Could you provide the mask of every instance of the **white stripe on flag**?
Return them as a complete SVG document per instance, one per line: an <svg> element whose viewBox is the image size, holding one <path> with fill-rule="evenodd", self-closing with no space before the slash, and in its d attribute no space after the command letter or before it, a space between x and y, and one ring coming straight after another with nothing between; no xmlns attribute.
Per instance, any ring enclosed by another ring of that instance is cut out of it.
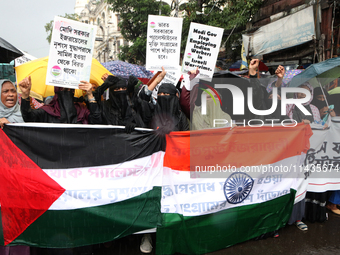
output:
<svg viewBox="0 0 340 255"><path fill-rule="evenodd" d="M135 197L151 190L153 187L162 185L162 176L164 152L158 152L149 156L118 164L84 168L62 169L43 169L48 175L66 190L60 198L53 203L49 210L58 210L77 209L114 203Z"/></svg>
<svg viewBox="0 0 340 255"><path fill-rule="evenodd" d="M290 173L281 172L257 174L257 178L252 178L253 182L252 190L249 194L242 202L233 204L228 202L224 191L224 187L228 176L225 178L190 178L190 171L183 171L173 170L165 167L162 190L161 213L177 213L186 216L195 216L213 213L235 207L265 202L290 193L291 188L295 190L305 181L303 171L300 175L296 172ZM301 156L295 156L282 160L270 165L275 166L298 166L305 156L303 153ZM251 177L251 174L247 174Z"/></svg>

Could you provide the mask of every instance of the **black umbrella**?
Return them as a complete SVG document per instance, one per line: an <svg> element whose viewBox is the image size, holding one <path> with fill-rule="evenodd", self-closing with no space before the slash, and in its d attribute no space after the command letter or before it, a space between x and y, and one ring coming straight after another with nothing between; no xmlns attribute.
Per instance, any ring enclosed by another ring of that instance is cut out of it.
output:
<svg viewBox="0 0 340 255"><path fill-rule="evenodd" d="M0 36L0 63L8 63L10 62L16 58L21 56L24 55L23 53L12 45L2 38Z"/></svg>

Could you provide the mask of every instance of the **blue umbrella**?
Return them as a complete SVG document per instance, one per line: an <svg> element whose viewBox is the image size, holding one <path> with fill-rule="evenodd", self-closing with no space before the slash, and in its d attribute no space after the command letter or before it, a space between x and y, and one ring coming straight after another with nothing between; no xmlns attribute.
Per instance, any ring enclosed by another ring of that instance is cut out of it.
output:
<svg viewBox="0 0 340 255"><path fill-rule="evenodd" d="M152 78L153 74L149 71L146 70L145 67L128 63L123 61L118 60L116 61L112 61L104 63L102 63L103 66L110 71L113 75L117 75L125 77L132 75L138 78Z"/></svg>
<svg viewBox="0 0 340 255"><path fill-rule="evenodd" d="M329 59L322 62L310 65L309 67L299 74L293 77L290 83L289 87L297 87L304 83L308 81L313 87L323 86L328 84L339 77L340 77L340 57Z"/></svg>

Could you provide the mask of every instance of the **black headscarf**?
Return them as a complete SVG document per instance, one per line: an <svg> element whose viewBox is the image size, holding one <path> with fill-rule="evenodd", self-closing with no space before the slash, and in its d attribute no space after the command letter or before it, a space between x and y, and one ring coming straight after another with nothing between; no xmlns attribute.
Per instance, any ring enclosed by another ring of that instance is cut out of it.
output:
<svg viewBox="0 0 340 255"><path fill-rule="evenodd" d="M166 134L172 131L182 131L187 130L188 126L187 120L185 116L181 111L179 100L178 96L176 95L178 91L174 85L170 83L165 83L160 86L158 91L157 104L155 108L155 114L152 123L152 128L159 130L159 134ZM170 95L158 95L161 93L166 93Z"/></svg>
<svg viewBox="0 0 340 255"><path fill-rule="evenodd" d="M45 105L40 108L50 115L58 118L61 123L78 123L80 122L84 124L88 124L88 117L90 112L83 104L74 101L74 90L68 91L60 87L54 87L55 94L51 102L47 105Z"/></svg>
<svg viewBox="0 0 340 255"><path fill-rule="evenodd" d="M123 119L125 118L128 105L127 92L127 82L124 78L120 78L114 85L110 87L109 92L109 100L111 103L112 107L118 111ZM125 90L115 91L113 90L117 89L121 89L119 88L125 88Z"/></svg>
<svg viewBox="0 0 340 255"><path fill-rule="evenodd" d="M329 96L328 92L324 89L320 88L322 87L316 87L315 89L314 87L313 100L312 99L311 104L317 106L318 108L317 104L320 103L317 101L322 101L317 99L317 96L322 95L325 95L326 99L329 100ZM322 93L324 92L324 94ZM322 91L323 89L323 92Z"/></svg>
<svg viewBox="0 0 340 255"><path fill-rule="evenodd" d="M164 83L159 87L158 94L162 93L166 93L170 95L162 95L164 96L158 95L157 98L157 103L159 106L160 110L163 114L167 114L171 116L175 116L178 115L180 110L179 99L176 94L178 92L176 88L173 84L169 83Z"/></svg>
<svg viewBox="0 0 340 255"><path fill-rule="evenodd" d="M145 125L141 117L136 108L134 100L131 99L135 97L134 94L134 90L129 89L135 86L138 81L138 79L134 77L129 77L129 80L119 76L108 76L103 85L99 86L94 93L95 97L98 103L98 99L108 87L109 89L109 99L106 101L100 102L102 108L103 116L103 123L113 125L134 125L138 127L144 127ZM120 88L125 88L127 90L113 91Z"/></svg>

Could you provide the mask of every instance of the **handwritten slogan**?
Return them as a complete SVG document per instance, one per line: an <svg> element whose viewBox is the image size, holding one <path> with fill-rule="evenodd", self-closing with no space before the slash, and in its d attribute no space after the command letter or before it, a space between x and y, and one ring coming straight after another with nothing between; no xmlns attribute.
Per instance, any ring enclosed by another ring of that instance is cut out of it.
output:
<svg viewBox="0 0 340 255"><path fill-rule="evenodd" d="M177 18L161 16L149 15L148 18L147 41L146 62L146 70L162 71L162 66L167 70L174 70L178 69L180 54L181 37L182 27L183 18Z"/></svg>
<svg viewBox="0 0 340 255"><path fill-rule="evenodd" d="M62 87L77 88L81 80L89 81L90 77L93 51L96 32L96 27L91 25L59 17L55 17L50 48L46 79L46 84Z"/></svg>
<svg viewBox="0 0 340 255"><path fill-rule="evenodd" d="M215 66L219 51L221 41L223 33L223 29L215 27L204 25L196 23L191 23L190 26L186 48L183 58L182 73L186 73L191 70L194 70L197 66L200 71L201 78L211 78L213 75Z"/></svg>

